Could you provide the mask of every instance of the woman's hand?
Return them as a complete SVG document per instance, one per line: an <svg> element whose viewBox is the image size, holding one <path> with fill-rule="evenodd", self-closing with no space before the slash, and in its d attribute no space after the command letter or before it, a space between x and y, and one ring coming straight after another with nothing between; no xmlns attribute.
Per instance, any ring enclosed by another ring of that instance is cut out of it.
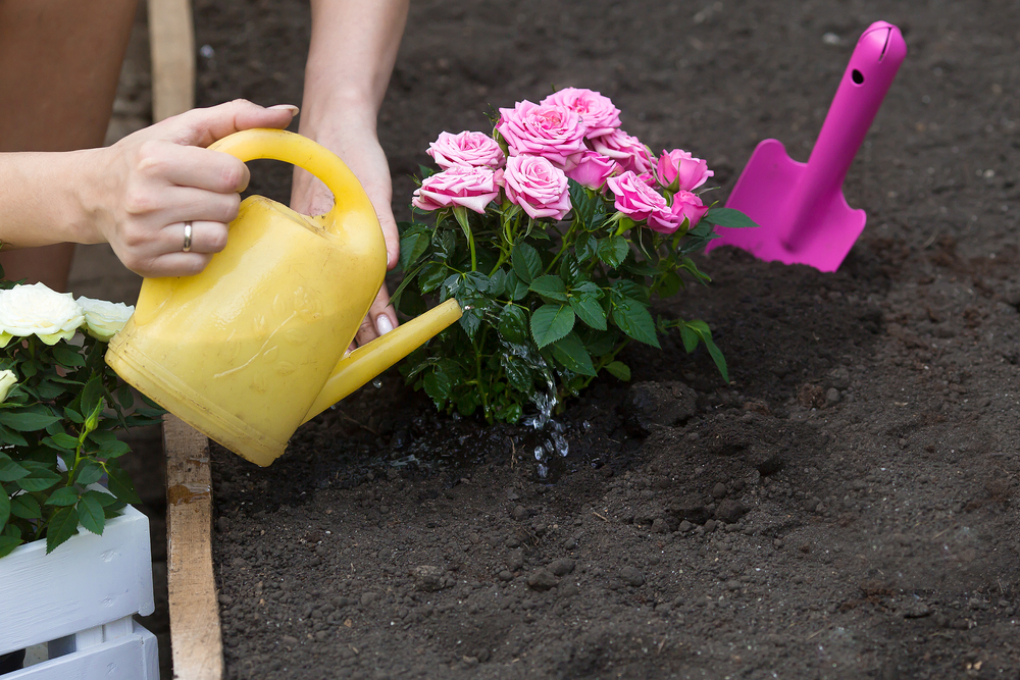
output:
<svg viewBox="0 0 1020 680"><path fill-rule="evenodd" d="M316 141L340 156L359 180L373 205L385 238L387 255L387 269L392 269L397 264L399 253L399 236L391 207L392 189L390 172L385 155L375 135L374 125L345 124L338 129L318 132ZM308 173L299 169L295 173L291 207L298 212L311 215L327 213L333 207L333 196L323 184ZM390 304L387 287L382 285L355 338L358 345L362 345L396 327L397 321L395 310Z"/></svg>
<svg viewBox="0 0 1020 680"><path fill-rule="evenodd" d="M213 254L225 248L228 224L237 216L240 199L239 194L248 184L250 174L245 164L233 156L205 148L217 140L238 131L258 127L285 128L299 109L289 105L266 108L241 100L213 107L189 111L127 136L111 147L82 152L83 173L92 179L81 188L81 203L91 219L86 221L78 243L108 242L126 267L147 277L192 275L204 269Z"/></svg>

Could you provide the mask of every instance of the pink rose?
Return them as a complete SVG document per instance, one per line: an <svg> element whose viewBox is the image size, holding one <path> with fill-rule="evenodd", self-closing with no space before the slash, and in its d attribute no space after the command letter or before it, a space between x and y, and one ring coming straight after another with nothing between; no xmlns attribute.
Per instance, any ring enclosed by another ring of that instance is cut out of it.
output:
<svg viewBox="0 0 1020 680"><path fill-rule="evenodd" d="M504 177L507 198L512 203L518 205L533 219L551 217L559 221L568 213L571 207L569 198L567 177L564 172L546 158L539 156L513 156L508 159Z"/></svg>
<svg viewBox="0 0 1020 680"><path fill-rule="evenodd" d="M487 205L499 195L503 179L503 171L465 165L455 165L443 171L425 178L419 188L413 194L412 205L422 210L431 211L443 208L462 206L479 213L484 213Z"/></svg>
<svg viewBox="0 0 1020 680"><path fill-rule="evenodd" d="M617 163L611 159L590 150L586 150L569 158L565 172L567 177L576 181L585 187L595 190L601 189L607 180L617 169Z"/></svg>
<svg viewBox="0 0 1020 680"><path fill-rule="evenodd" d="M599 93L587 89L565 88L545 98L540 104L547 105L563 106L580 114L585 130L585 138L592 138L608 134L621 125L619 117L621 111L613 105L612 101Z"/></svg>
<svg viewBox="0 0 1020 680"><path fill-rule="evenodd" d="M673 196L671 210L678 219L677 227L679 227L685 217L689 222L689 228L692 229L698 224L709 208L703 204L701 198L692 192L681 189Z"/></svg>
<svg viewBox="0 0 1020 680"><path fill-rule="evenodd" d="M659 183L664 187L674 191L680 190L687 191L692 191L705 183L709 177L713 177L715 172L708 170L706 161L694 157L688 152L678 149L668 152L664 150L657 163L657 174Z"/></svg>
<svg viewBox="0 0 1020 680"><path fill-rule="evenodd" d="M440 133L438 139L430 145L427 152L441 168L446 169L455 165L466 165L478 167L488 167L494 169L502 167L505 161L504 153L497 142L490 136L480 132L466 131L455 135L447 132Z"/></svg>
<svg viewBox="0 0 1020 680"><path fill-rule="evenodd" d="M653 214L660 215L662 219L666 219L665 214L669 212L669 206L664 197L657 192L632 171L627 171L622 174L608 179L606 183L615 196L615 208L635 221L643 221Z"/></svg>
<svg viewBox="0 0 1020 680"><path fill-rule="evenodd" d="M566 165L568 157L585 149L584 138L585 128L578 113L562 106L541 106L527 101L517 103L514 109L500 109L501 116L496 128L506 142L511 156L526 155L537 155L548 159L561 169Z"/></svg>
<svg viewBox="0 0 1020 680"><path fill-rule="evenodd" d="M591 141L593 147L596 152L616 160L624 171L632 171L638 174L642 174L650 171L653 164L652 155L646 146L636 138L617 128L609 134L594 138Z"/></svg>

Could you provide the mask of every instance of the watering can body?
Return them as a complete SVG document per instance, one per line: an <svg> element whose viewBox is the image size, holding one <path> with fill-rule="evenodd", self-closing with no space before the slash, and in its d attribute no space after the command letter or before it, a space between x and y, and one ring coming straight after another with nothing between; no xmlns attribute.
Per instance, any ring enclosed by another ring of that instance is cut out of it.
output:
<svg viewBox="0 0 1020 680"><path fill-rule="evenodd" d="M256 464L267 466L284 452L288 440L298 426L367 382L460 317L460 308L452 300L344 357L385 276L385 243L372 206L355 178L337 157L304 137L275 130L250 130L225 138L211 148L230 152L245 161L272 157L301 166L323 180L334 193L336 204L330 213L310 219L266 198L253 196L243 200L237 218L231 223L226 248L212 257L206 269L196 276L144 280L133 317L110 343L106 362L128 383L212 439Z"/></svg>

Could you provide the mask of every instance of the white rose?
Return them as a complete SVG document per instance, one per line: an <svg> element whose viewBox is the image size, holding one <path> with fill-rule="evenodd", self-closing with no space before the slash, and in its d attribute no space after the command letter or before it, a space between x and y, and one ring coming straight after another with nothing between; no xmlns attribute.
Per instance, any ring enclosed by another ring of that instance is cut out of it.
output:
<svg viewBox="0 0 1020 680"><path fill-rule="evenodd" d="M102 341L107 342L118 332L122 329L133 313L134 307L123 304L91 299L84 297L79 297L77 301L83 310L88 331L91 336Z"/></svg>
<svg viewBox="0 0 1020 680"><path fill-rule="evenodd" d="M11 389L17 382L17 376L12 370L4 370L0 372L0 403L3 403L6 399Z"/></svg>
<svg viewBox="0 0 1020 680"><path fill-rule="evenodd" d="M70 293L65 294L57 293L40 282L32 285L20 285L10 289L0 291L0 347L6 346L13 336L22 337L35 334L47 345L54 345L61 340L70 340L84 321L83 310Z"/></svg>

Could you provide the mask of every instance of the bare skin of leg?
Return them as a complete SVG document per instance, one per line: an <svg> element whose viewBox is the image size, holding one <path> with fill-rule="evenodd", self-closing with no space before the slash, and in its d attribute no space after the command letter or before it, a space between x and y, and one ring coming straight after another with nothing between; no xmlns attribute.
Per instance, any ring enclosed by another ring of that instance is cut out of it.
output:
<svg viewBox="0 0 1020 680"><path fill-rule="evenodd" d="M0 5L0 152L41 151L67 151L102 146L111 115L119 75L136 9L137 0L1 0ZM8 280L27 279L28 284L41 281L55 290L65 291L74 250L73 243L13 251L0 254L0 260Z"/></svg>

